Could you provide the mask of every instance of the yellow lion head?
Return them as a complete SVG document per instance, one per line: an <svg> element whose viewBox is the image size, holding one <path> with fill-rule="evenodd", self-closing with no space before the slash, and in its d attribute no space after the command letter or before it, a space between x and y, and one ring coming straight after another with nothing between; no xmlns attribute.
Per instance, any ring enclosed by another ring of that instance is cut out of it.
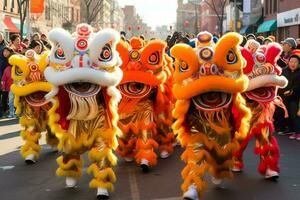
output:
<svg viewBox="0 0 300 200"><path fill-rule="evenodd" d="M33 107L40 107L49 103L45 100L44 95L51 91L52 85L48 82L46 80L44 76L44 71L47 65L47 59L49 52L45 52L40 56L36 54L33 50L28 50L25 54L25 56L21 55L14 55L9 58L9 62L12 66L12 77L15 83L11 87L12 92L14 93L15 97L14 103L16 108L16 114L20 114L25 105L25 104L29 105Z"/></svg>

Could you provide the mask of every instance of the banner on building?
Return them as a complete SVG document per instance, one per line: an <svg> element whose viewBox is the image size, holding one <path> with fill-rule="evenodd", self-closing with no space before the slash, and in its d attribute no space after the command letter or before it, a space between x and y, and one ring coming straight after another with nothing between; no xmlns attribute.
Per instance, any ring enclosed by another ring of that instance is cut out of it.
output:
<svg viewBox="0 0 300 200"><path fill-rule="evenodd" d="M33 13L43 13L44 11L44 0L31 0L30 3L30 12Z"/></svg>

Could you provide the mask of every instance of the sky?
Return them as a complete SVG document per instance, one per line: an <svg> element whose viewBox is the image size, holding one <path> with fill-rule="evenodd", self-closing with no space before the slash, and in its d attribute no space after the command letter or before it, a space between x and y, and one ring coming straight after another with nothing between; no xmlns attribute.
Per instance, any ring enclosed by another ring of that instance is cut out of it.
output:
<svg viewBox="0 0 300 200"><path fill-rule="evenodd" d="M143 21L153 28L153 29L158 26L165 25L169 25L167 26L173 25L173 27L176 20L176 19L177 0L118 0L118 1L122 8L125 5L134 5L136 8L138 14L142 17Z"/></svg>

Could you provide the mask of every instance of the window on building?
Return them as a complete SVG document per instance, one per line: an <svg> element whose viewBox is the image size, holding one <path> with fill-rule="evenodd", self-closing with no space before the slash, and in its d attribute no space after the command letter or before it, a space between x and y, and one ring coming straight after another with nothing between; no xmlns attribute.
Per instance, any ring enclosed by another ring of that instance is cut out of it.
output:
<svg viewBox="0 0 300 200"><path fill-rule="evenodd" d="M7 0L4 0L3 6L3 10L6 11L7 9Z"/></svg>
<svg viewBox="0 0 300 200"><path fill-rule="evenodd" d="M50 20L50 8L49 4L46 4L45 9L45 18L46 20Z"/></svg>
<svg viewBox="0 0 300 200"><path fill-rule="evenodd" d="M275 13L276 12L278 11L278 0L274 0L274 6L273 4L274 7L273 9Z"/></svg>
<svg viewBox="0 0 300 200"><path fill-rule="evenodd" d="M16 1L12 0L11 3L11 7L10 12L12 12L13 14L14 10L14 2Z"/></svg>
<svg viewBox="0 0 300 200"><path fill-rule="evenodd" d="M269 6L269 13L272 14L273 12L273 0L269 0L270 5Z"/></svg>
<svg viewBox="0 0 300 200"><path fill-rule="evenodd" d="M265 15L268 15L269 13L269 0L265 0Z"/></svg>

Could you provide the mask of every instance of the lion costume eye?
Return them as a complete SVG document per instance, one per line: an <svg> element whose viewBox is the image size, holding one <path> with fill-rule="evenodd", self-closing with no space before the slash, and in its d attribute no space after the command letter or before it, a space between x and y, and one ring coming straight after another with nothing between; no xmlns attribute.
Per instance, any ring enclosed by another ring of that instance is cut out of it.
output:
<svg viewBox="0 0 300 200"><path fill-rule="evenodd" d="M63 49L60 47L58 47L55 52L55 58L56 58L60 60L65 60L66 59Z"/></svg>
<svg viewBox="0 0 300 200"><path fill-rule="evenodd" d="M149 56L149 57L148 61L150 65L157 65L159 62L159 52L157 51L153 53Z"/></svg>
<svg viewBox="0 0 300 200"><path fill-rule="evenodd" d="M20 67L16 66L15 67L15 74L18 76L22 76L23 72Z"/></svg>
<svg viewBox="0 0 300 200"><path fill-rule="evenodd" d="M100 62L106 62L111 61L112 57L112 53L111 46L108 44L106 44L102 49L102 50L98 59L99 59Z"/></svg>
<svg viewBox="0 0 300 200"><path fill-rule="evenodd" d="M181 61L179 69L180 69L180 72L185 72L189 70L189 67L187 63L183 61Z"/></svg>
<svg viewBox="0 0 300 200"><path fill-rule="evenodd" d="M207 75L206 74L206 69L204 65L201 65L199 70L199 74L203 76Z"/></svg>
<svg viewBox="0 0 300 200"><path fill-rule="evenodd" d="M237 56L233 50L229 50L228 55L227 53L226 59L228 64L235 64L237 61Z"/></svg>
<svg viewBox="0 0 300 200"><path fill-rule="evenodd" d="M210 73L213 75L217 75L218 73L218 67L214 64L213 63L210 69Z"/></svg>

